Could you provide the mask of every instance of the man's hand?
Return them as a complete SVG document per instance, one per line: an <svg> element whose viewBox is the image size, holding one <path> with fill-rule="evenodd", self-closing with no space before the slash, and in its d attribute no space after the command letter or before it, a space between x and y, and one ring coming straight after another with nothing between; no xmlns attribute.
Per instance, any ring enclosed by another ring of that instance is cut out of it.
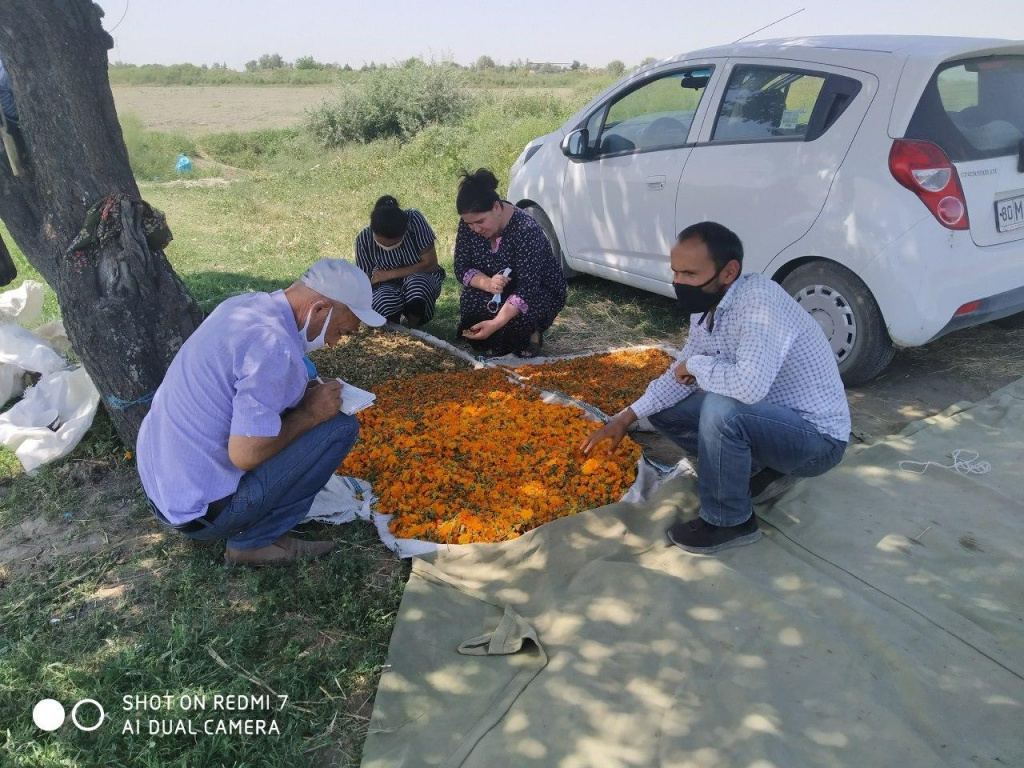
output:
<svg viewBox="0 0 1024 768"><path fill-rule="evenodd" d="M378 269L374 269L370 278L371 285L376 285L391 279L389 271L383 271Z"/></svg>
<svg viewBox="0 0 1024 768"><path fill-rule="evenodd" d="M501 326L493 320L486 320L478 323L463 331L463 337L473 341L481 341L486 339L493 335Z"/></svg>
<svg viewBox="0 0 1024 768"><path fill-rule="evenodd" d="M489 283L488 290L492 293L503 293L511 279L499 273L488 279Z"/></svg>
<svg viewBox="0 0 1024 768"><path fill-rule="evenodd" d="M331 379L323 383L319 383L307 390L299 406L303 410L307 413L315 426L327 421L338 414L342 405L341 396L341 383L335 379Z"/></svg>
<svg viewBox="0 0 1024 768"><path fill-rule="evenodd" d="M606 453L610 455L614 453L625 436L630 425L638 419L630 407L628 408L608 423L591 433L579 448L583 454L587 455L605 440L611 440Z"/></svg>
<svg viewBox="0 0 1024 768"><path fill-rule="evenodd" d="M686 360L679 363L674 372L674 376L679 383L688 386L694 385L696 381L695 377L691 374L689 372L686 366Z"/></svg>

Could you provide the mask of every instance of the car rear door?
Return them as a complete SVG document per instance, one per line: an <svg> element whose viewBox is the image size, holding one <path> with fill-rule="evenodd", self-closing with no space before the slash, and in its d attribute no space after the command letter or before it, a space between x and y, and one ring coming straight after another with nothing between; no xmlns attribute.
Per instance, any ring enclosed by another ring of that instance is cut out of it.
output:
<svg viewBox="0 0 1024 768"><path fill-rule="evenodd" d="M939 67L925 88L906 132L907 138L930 141L943 149L957 170L966 201L971 238L978 247L992 246L1024 239L1024 55L995 55L948 62Z"/></svg>
<svg viewBox="0 0 1024 768"><path fill-rule="evenodd" d="M745 266L758 271L764 270L777 254L807 233L824 206L833 179L847 153L877 89L877 80L872 74L819 64L799 61L731 58L723 74L727 83L713 105L683 174L676 203L676 229L703 220L715 220L736 231L745 244Z"/></svg>

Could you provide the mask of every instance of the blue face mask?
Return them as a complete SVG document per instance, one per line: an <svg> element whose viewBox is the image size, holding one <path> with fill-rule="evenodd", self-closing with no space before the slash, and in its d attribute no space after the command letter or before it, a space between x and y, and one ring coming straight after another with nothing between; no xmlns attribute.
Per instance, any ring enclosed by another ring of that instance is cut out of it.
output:
<svg viewBox="0 0 1024 768"><path fill-rule="evenodd" d="M300 333L303 343L305 352L308 353L320 349L326 345L326 336L333 311L332 306L324 322L323 327L317 338L312 341L308 340L308 330L314 308L310 308L304 326L300 329Z"/></svg>

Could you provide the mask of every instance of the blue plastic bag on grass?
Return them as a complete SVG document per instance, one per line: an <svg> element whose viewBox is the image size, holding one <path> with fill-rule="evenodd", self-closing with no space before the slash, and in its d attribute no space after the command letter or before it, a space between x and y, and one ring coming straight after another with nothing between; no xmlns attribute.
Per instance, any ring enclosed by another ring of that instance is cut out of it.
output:
<svg viewBox="0 0 1024 768"><path fill-rule="evenodd" d="M176 172L183 173L191 172L193 169L193 163L185 154L179 154L175 168Z"/></svg>

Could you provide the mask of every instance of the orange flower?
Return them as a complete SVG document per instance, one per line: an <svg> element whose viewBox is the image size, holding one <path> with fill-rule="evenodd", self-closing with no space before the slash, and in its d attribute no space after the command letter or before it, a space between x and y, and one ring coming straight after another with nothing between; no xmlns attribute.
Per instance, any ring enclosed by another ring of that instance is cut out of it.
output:
<svg viewBox="0 0 1024 768"><path fill-rule="evenodd" d="M582 357L545 364L520 366L514 370L531 385L543 389L559 391L577 399L594 405L606 414L613 415L624 409L642 395L648 383L665 372L673 361L669 355L658 349L632 350Z"/></svg>
<svg viewBox="0 0 1024 768"><path fill-rule="evenodd" d="M640 450L632 441L625 441L616 456L584 460L578 448L596 425L580 409L540 402L535 391L513 384L501 370L484 369L454 373L429 374L380 386L375 407L360 413L361 439L338 471L370 479L379 495L377 511L394 516L389 527L396 536L454 543L491 542L510 539L551 520L618 500L633 481Z"/></svg>

